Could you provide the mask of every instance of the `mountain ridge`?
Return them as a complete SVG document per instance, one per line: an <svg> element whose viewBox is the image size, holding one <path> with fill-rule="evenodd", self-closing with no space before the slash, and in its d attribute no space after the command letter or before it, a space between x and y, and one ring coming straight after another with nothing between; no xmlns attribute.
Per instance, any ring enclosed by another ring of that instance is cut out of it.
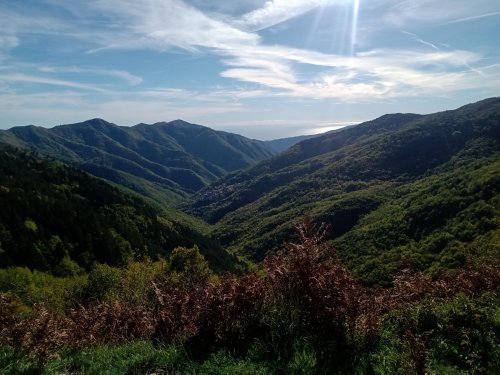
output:
<svg viewBox="0 0 500 375"><path fill-rule="evenodd" d="M500 157L500 98L493 98L451 110L428 115L400 114L386 115L346 130L303 141L283 152L246 169L226 176L196 194L187 210L215 225L214 234L231 252L245 255L256 261L277 250L292 234L293 223L305 214L316 221L330 223L332 227L332 238L337 249L351 267L356 268L356 261L368 280L372 281L385 272L377 257L386 252L392 254L391 267L396 267L394 262L412 246L421 246L423 250L413 254L425 254L428 260L419 260L421 269L441 269L440 256L445 257L451 243L456 242L463 262L467 258L461 251L469 252L471 238L460 237L460 230L446 229L447 220L458 222L455 216L479 210L468 197L467 179L478 180L479 176L473 169L482 168L489 177L484 183L488 190L477 194L477 199L484 200L493 217L500 214L494 207L499 193L492 182L500 178L500 171L495 163ZM362 219L375 212L390 212L390 202L396 199L406 204L401 209L408 221L415 220L418 203L433 212L443 212L450 216L425 230L423 239L409 229L400 230L406 235L400 238L396 229L387 229L394 237L384 236L383 225L394 227L399 223L393 222L371 221L368 225ZM411 192L444 191L434 205L422 192L414 202L405 198ZM456 179L454 172L461 178L458 191L447 189L446 179ZM362 242L370 251L363 262L355 255L363 252L354 245ZM465 222L474 227L478 237L482 233L474 219L468 218ZM499 235L498 224L486 230L492 238ZM454 198L449 194L455 194L460 210L447 209ZM362 235L370 226L374 227L369 238ZM371 269L367 268L369 261L378 264ZM428 247L436 240L434 253ZM440 231L448 231L454 234L447 237ZM405 250L398 253L395 249L402 245Z"/></svg>
<svg viewBox="0 0 500 375"><path fill-rule="evenodd" d="M253 140L229 133L216 131L212 129L180 120L156 123L151 125L141 124L130 127L119 126L98 118L82 122L46 128L32 126L16 127L0 132L0 141L19 147L31 147L35 150L80 167L89 172L119 183L126 181L129 188L162 201L175 201L202 188L226 173L248 166L275 153L261 141Z"/></svg>

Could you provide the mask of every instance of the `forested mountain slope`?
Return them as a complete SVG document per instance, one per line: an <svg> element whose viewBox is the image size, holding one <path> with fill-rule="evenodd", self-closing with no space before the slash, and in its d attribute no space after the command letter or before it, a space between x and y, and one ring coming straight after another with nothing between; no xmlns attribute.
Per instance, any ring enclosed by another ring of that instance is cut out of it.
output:
<svg viewBox="0 0 500 375"><path fill-rule="evenodd" d="M199 245L200 250L215 269L233 270L235 260L205 235L190 225L171 218L175 215L152 206L138 196L127 194L103 181L76 169L48 160L36 153L22 152L7 148L0 151L0 267L19 265L62 274L75 267L81 267L88 270L94 262L121 265L133 259L167 257L175 247Z"/></svg>
<svg viewBox="0 0 500 375"><path fill-rule="evenodd" d="M5 147L0 152L0 368L11 374L109 373L292 374L499 373L500 199L500 99L490 99L452 111L424 116L408 114L387 115L356 127L302 142L286 152L241 172L236 172L199 193L189 209L214 222L209 238L207 224L142 198L36 152ZM216 158L208 149L199 150L192 132L175 141L185 149L207 153L203 159ZM243 275L212 271L243 271L242 254L262 263L248 267ZM141 125L135 130L153 132L149 136L159 140L164 133L156 127ZM3 135L19 147L24 142L7 131Z"/></svg>
<svg viewBox="0 0 500 375"><path fill-rule="evenodd" d="M334 129L320 134L304 135L276 139L264 141L267 145L271 147L274 151L278 152L282 152L299 143L305 140L318 137L323 135L337 133L335 132L343 131L347 129L358 125L353 123L352 125L348 125L339 129Z"/></svg>
<svg viewBox="0 0 500 375"><path fill-rule="evenodd" d="M58 126L50 129L32 126L16 127L0 133L0 141L19 147L29 147L37 151L76 165L94 175L105 178L160 201L175 201L202 188L229 172L249 166L272 155L274 151L263 142L249 139L238 135L219 131L178 120L166 123L158 123L151 125L141 124L131 127L123 127L112 124L100 119L94 119L80 123Z"/></svg>
<svg viewBox="0 0 500 375"><path fill-rule="evenodd" d="M304 135L300 136L290 137L276 139L265 141L263 141L275 151L278 152L282 152L302 141L312 138L316 137L318 135Z"/></svg>
<svg viewBox="0 0 500 375"><path fill-rule="evenodd" d="M388 115L343 131L303 141L282 154L275 156L241 172L228 176L197 194L191 210L216 225L216 234L223 244L256 260L262 259L265 254L278 248L290 235L293 222L305 214L333 225L332 237L340 254L371 281L381 276L389 277L382 263L388 262L388 268L393 270L406 255L421 269L438 269L463 263L474 246L473 241L480 241L482 246L498 253L499 206L500 99L492 98L454 110L424 116L409 114ZM463 227L469 227L469 232L466 236Z"/></svg>

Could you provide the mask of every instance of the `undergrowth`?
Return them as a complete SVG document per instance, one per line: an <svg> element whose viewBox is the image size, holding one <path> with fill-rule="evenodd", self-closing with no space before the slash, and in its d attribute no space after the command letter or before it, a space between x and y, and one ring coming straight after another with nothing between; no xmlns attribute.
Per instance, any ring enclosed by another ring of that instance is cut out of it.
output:
<svg viewBox="0 0 500 375"><path fill-rule="evenodd" d="M406 269L395 279L391 288L365 287L338 260L334 252L324 242L329 228L315 226L307 220L297 226L298 242L286 244L284 252L265 258L263 273L241 276L191 277L182 282L182 266L176 278L152 277L147 295L140 298L82 299L80 303L71 303L64 311L52 310L42 304L34 305L30 312L18 313L22 304L14 296L0 295L0 341L4 348L1 353L0 370L7 374L52 373L117 374L179 373L208 374L490 374L500 373L500 318L498 290L500 275L499 269L486 265L468 266L435 279ZM196 259L197 269L202 269L196 254L184 249L181 254L189 259Z"/></svg>

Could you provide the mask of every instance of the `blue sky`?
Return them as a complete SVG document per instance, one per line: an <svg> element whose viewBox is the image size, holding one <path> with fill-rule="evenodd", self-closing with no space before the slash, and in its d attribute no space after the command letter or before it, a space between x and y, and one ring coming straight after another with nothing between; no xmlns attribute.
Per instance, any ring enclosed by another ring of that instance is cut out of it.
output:
<svg viewBox="0 0 500 375"><path fill-rule="evenodd" d="M488 97L500 95L500 1L491 0L218 0L0 0L0 128L31 124L49 127L99 117L120 125L133 125L140 122L150 123L180 119L261 139L316 133L394 112L429 113L452 108Z"/></svg>

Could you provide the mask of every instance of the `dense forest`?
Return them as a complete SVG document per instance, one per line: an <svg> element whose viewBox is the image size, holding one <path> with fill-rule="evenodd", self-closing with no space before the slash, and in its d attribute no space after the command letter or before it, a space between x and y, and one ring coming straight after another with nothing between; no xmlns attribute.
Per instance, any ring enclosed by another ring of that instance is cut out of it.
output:
<svg viewBox="0 0 500 375"><path fill-rule="evenodd" d="M234 269L235 260L225 252L200 229L181 221L171 219L173 214L160 209L138 197L127 193L81 171L50 160L38 154L8 149L0 152L0 241L0 261L3 266L23 266L62 275L87 270L96 262L109 264L113 266L126 264L126 261L148 257L155 259L168 256L176 246L198 246L214 268Z"/></svg>
<svg viewBox="0 0 500 375"><path fill-rule="evenodd" d="M423 116L408 114L387 115L345 130L303 141L284 152L243 171L229 175L196 194L188 210L215 224L213 233L225 247L258 261L279 248L292 235L294 223L306 214L318 222L326 222L332 225L332 239L343 261L357 271L358 276L371 283L384 282L391 278L402 260L411 260L416 268L436 273L465 263L466 258L477 258L477 247L481 246L480 256L498 256L499 216L500 99L494 98L469 105L456 110Z"/></svg>
<svg viewBox="0 0 500 375"><path fill-rule="evenodd" d="M48 129L34 126L16 127L6 131L0 131L0 141L16 147L26 147L72 164L90 173L127 187L143 195L164 203L171 203L189 195L219 178L229 172L244 168L273 154L273 149L265 142L249 139L239 135L219 131L178 120L167 123L141 124L130 127L118 126L101 119L93 119L80 123L58 126Z"/></svg>
<svg viewBox="0 0 500 375"><path fill-rule="evenodd" d="M11 374L494 374L500 373L500 266L500 99L494 98L433 115L393 114L338 131L306 139L273 157L268 145L178 121L125 128L97 120L46 130L34 127L18 128L0 134L5 143L0 150L0 373ZM174 185L155 178L180 166L169 161L196 163L196 185ZM135 175L115 166L141 165ZM228 151L235 165L223 164ZM213 149L200 146L210 138Z"/></svg>

